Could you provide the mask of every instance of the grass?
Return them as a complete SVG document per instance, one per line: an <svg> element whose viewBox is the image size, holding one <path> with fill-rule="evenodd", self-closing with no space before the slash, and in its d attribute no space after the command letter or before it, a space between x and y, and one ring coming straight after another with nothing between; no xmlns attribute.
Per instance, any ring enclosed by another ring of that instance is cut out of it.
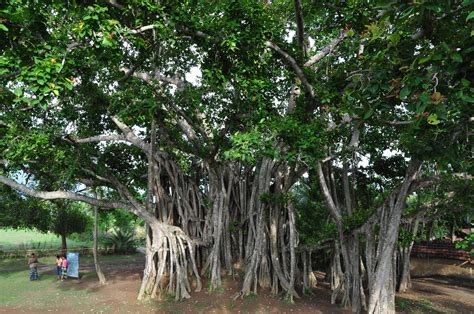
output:
<svg viewBox="0 0 474 314"><path fill-rule="evenodd" d="M5 250L40 249L61 249L61 238L51 233L43 233L33 230L0 229L0 250ZM68 248L91 247L91 243L88 241L79 241L67 238Z"/></svg>
<svg viewBox="0 0 474 314"><path fill-rule="evenodd" d="M141 263L144 259L142 254L136 253L138 254L122 255L106 255L100 256L100 261L108 264L109 265L117 265L135 263ZM19 272L24 271L27 267L27 258L0 258L0 273L2 274L5 272ZM39 268L46 266L50 266L55 265L55 256L48 256L46 257L41 257L38 259L39 263ZM80 265L93 264L93 256L80 256L79 261Z"/></svg>
<svg viewBox="0 0 474 314"><path fill-rule="evenodd" d="M88 309L94 306L94 313L105 312L110 312L110 306L104 296L96 293L93 289L89 289L82 285L75 282L75 279L63 282L57 281L56 277L52 269L55 261L55 256L39 258L39 270L40 279L37 281L29 281L29 276L26 258L18 258L0 259L0 309L11 309L13 313L15 308L30 309L41 312L46 312L53 309L64 308L65 302L74 309ZM109 255L101 256L101 261L110 265L116 265L143 262L143 255L139 254L131 255ZM80 258L80 264L93 264L93 260L91 256L85 256ZM95 271L89 271L79 270L83 278L96 276ZM51 270L45 271L42 266L50 266Z"/></svg>
<svg viewBox="0 0 474 314"><path fill-rule="evenodd" d="M396 306L396 311L400 311L408 313L446 313L445 310L437 306L430 301L425 299L416 300L400 298L396 298L395 304Z"/></svg>
<svg viewBox="0 0 474 314"><path fill-rule="evenodd" d="M13 307L31 308L37 310L44 310L63 306L64 300L67 299L67 302L78 305L87 304L92 294L86 290L71 289L56 280L56 276L52 274L40 274L40 280L30 282L28 279L28 270L15 272L0 272L0 299L0 308Z"/></svg>

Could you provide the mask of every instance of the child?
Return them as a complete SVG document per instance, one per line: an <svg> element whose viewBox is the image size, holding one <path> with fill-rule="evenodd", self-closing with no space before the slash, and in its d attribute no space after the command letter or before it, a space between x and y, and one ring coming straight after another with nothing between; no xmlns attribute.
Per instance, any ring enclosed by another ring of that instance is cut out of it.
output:
<svg viewBox="0 0 474 314"><path fill-rule="evenodd" d="M61 278L62 272L62 257L59 255L57 255L56 258L57 258L56 261L56 272L58 280L62 279Z"/></svg>
<svg viewBox="0 0 474 314"><path fill-rule="evenodd" d="M28 261L29 267L30 273L29 271L30 281L31 281L40 279L39 278L37 268L38 260L34 253L32 253L31 256Z"/></svg>
<svg viewBox="0 0 474 314"><path fill-rule="evenodd" d="M61 263L62 269L62 273L61 280L62 282L65 278L66 280L67 275L67 271L68 263L66 256L66 254L64 254L62 260L62 265Z"/></svg>

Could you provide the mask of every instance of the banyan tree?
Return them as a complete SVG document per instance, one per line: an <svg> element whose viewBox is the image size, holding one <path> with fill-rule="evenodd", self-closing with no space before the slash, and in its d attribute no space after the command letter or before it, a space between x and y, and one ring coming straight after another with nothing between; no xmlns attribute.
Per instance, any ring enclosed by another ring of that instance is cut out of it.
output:
<svg viewBox="0 0 474 314"><path fill-rule="evenodd" d="M311 256L318 253L318 245L299 245L294 192L304 174L319 184L320 198L329 211L328 220L335 225L334 233L324 240L332 255L330 273L334 302L372 313L394 312L394 294L397 278L396 242L408 195L440 181L429 165L445 152L442 145L462 145L467 113L460 106L454 115L436 104L444 103L448 97L466 97L449 90L463 65L459 64L441 79L440 69L446 66L438 57L422 61L430 64L423 70L408 66L432 56L431 45L433 31L422 17L410 19L407 5L374 7L365 2L326 4L301 1L127 1L41 2L25 0L8 2L0 20L0 80L2 84L0 122L1 182L26 195L49 200L66 199L84 202L103 208L124 208L144 220L146 227L146 261L138 299L174 294L177 300L191 298L191 292L202 290L205 279L209 290L221 289L223 276L239 277L243 285L236 298L267 289L292 301L315 283ZM80 192L84 187L101 188L102 198ZM432 129L442 121L460 131L453 136L443 128ZM462 148L443 160L448 163L462 155ZM19 173L32 179L31 183L12 179ZM424 139L424 143L410 143L409 137ZM387 158L385 150L396 156ZM464 12L462 6L454 15Z"/></svg>

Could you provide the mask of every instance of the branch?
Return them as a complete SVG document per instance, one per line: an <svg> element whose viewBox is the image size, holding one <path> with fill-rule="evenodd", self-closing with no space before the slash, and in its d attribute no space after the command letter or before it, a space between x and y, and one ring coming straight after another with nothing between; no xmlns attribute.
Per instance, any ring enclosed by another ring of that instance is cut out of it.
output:
<svg viewBox="0 0 474 314"><path fill-rule="evenodd" d="M338 44L343 41L343 40L346 36L346 32L344 30L340 30L338 37L337 37L331 41L331 43L323 48L306 62L303 67L310 67L319 61L333 51Z"/></svg>
<svg viewBox="0 0 474 314"><path fill-rule="evenodd" d="M328 187L322 168L321 162L317 162L317 168L318 178L324 198L328 207L330 211L331 216L333 217L335 221L338 225L342 224L342 216L339 210L335 204Z"/></svg>
<svg viewBox="0 0 474 314"><path fill-rule="evenodd" d="M311 85L306 78L306 77L303 71L299 66L294 58L283 50L277 45L276 44L269 41L265 42L266 47L270 48L279 54L288 63L302 83L306 91L309 95L311 99L314 99L315 97L314 91Z"/></svg>
<svg viewBox="0 0 474 314"><path fill-rule="evenodd" d="M155 28L157 26L153 24L149 25L148 25L137 28L129 31L130 33L134 34L138 34L144 32L148 30L151 30Z"/></svg>
<svg viewBox="0 0 474 314"><path fill-rule="evenodd" d="M392 120L394 121L385 120L381 119L383 120L379 120L383 123L396 126L403 125L407 125L412 124L415 122L411 120L409 121L398 121Z"/></svg>
<svg viewBox="0 0 474 314"><path fill-rule="evenodd" d="M181 117L177 122L180 127L189 139L193 141L197 140L197 136L194 130L195 129L199 132L206 141L209 141L209 137L204 129L197 125L188 117L186 113L177 106L170 100L170 105L175 112L181 116ZM149 73L141 72L134 72L132 75L143 80L147 83L153 86L153 79L160 81L165 82L176 85L178 89L182 89L185 84L185 82L179 79L163 76L160 72L156 70L153 77ZM127 68L121 68L121 71L125 71L126 75L131 71ZM157 92L157 96L159 96Z"/></svg>
<svg viewBox="0 0 474 314"><path fill-rule="evenodd" d="M128 141L137 147L141 149L146 153L148 153L149 149L148 144L137 136L134 133L131 129L116 116L110 116L111 119L122 132L124 135L126 140Z"/></svg>
<svg viewBox="0 0 474 314"><path fill-rule="evenodd" d="M125 8L124 6L119 3L115 0L108 0L107 3L116 8L121 9L121 10Z"/></svg>
<svg viewBox="0 0 474 314"><path fill-rule="evenodd" d="M201 38L208 38L211 37L207 34L201 31L193 31L183 25L177 25L177 30L183 33L184 34L194 37Z"/></svg>
<svg viewBox="0 0 474 314"><path fill-rule="evenodd" d="M408 194L410 194L420 189L424 188L429 187L440 182L441 178L438 176L433 176L429 177L424 177L413 181L410 187Z"/></svg>
<svg viewBox="0 0 474 314"><path fill-rule="evenodd" d="M67 191L53 191L51 192L39 191L28 188L26 185L20 184L15 181L8 178L4 176L0 175L0 183L5 184L18 191L30 196L46 200L62 199L66 199L78 201L90 204L90 205L97 206L104 208L123 208L130 209L131 205L130 204L118 201L113 201L101 200L83 195Z"/></svg>
<svg viewBox="0 0 474 314"><path fill-rule="evenodd" d="M118 134L112 134L108 135L101 135L85 138L76 138L69 136L70 139L77 143L89 143L93 142L110 141L124 141L127 139L123 136Z"/></svg>
<svg viewBox="0 0 474 314"><path fill-rule="evenodd" d="M300 0L295 0L294 2L296 18L297 27L297 31L298 43L301 49L304 56L306 56L307 52L307 48L305 43L304 32L303 9L302 11L302 9Z"/></svg>
<svg viewBox="0 0 474 314"><path fill-rule="evenodd" d="M150 84L151 84L154 79L158 81L164 82L175 85L178 89L182 89L185 84L185 82L177 78L173 78L162 75L158 70L155 70L154 74L152 75L148 73L144 72L137 72L132 69L131 69L123 67L119 69L121 70L120 71L125 72L125 77L131 76L132 75L137 78L139 78Z"/></svg>

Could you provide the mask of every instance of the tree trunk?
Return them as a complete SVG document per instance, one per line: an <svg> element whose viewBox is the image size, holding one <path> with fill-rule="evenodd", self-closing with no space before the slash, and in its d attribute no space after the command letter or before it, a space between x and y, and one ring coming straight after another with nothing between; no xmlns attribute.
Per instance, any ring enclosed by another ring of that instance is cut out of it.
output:
<svg viewBox="0 0 474 314"><path fill-rule="evenodd" d="M106 280L99 263L98 250L98 215L97 208L98 207L94 206L94 217L93 238L93 256L96 273L98 277L99 282L102 286L106 284Z"/></svg>
<svg viewBox="0 0 474 314"><path fill-rule="evenodd" d="M61 235L60 233L62 244L62 252L65 253L67 252L67 243L66 236L63 232Z"/></svg>
<svg viewBox="0 0 474 314"><path fill-rule="evenodd" d="M288 206L288 212L289 234L290 260L290 272L289 287L286 297L289 302L293 304L293 297L294 293L293 289L295 281L296 261L295 246L296 248L297 243L295 225L294 210L293 205L291 202Z"/></svg>
<svg viewBox="0 0 474 314"><path fill-rule="evenodd" d="M410 257L416 235L418 231L419 221L419 217L416 217L414 221L410 226L411 236L411 240L408 246L399 248L399 253L398 257L399 259L400 273L398 277L398 287L397 292L405 292L412 287L410 271Z"/></svg>
<svg viewBox="0 0 474 314"><path fill-rule="evenodd" d="M384 203L379 225L379 236L376 254L376 266L374 266L372 273L369 277L369 292L368 313L395 313L395 289L396 281L395 279L396 273L395 269L396 265L395 245L398 238L401 218L411 184L417 176L421 166L420 162L412 160L406 172L405 178L400 188L393 192Z"/></svg>

